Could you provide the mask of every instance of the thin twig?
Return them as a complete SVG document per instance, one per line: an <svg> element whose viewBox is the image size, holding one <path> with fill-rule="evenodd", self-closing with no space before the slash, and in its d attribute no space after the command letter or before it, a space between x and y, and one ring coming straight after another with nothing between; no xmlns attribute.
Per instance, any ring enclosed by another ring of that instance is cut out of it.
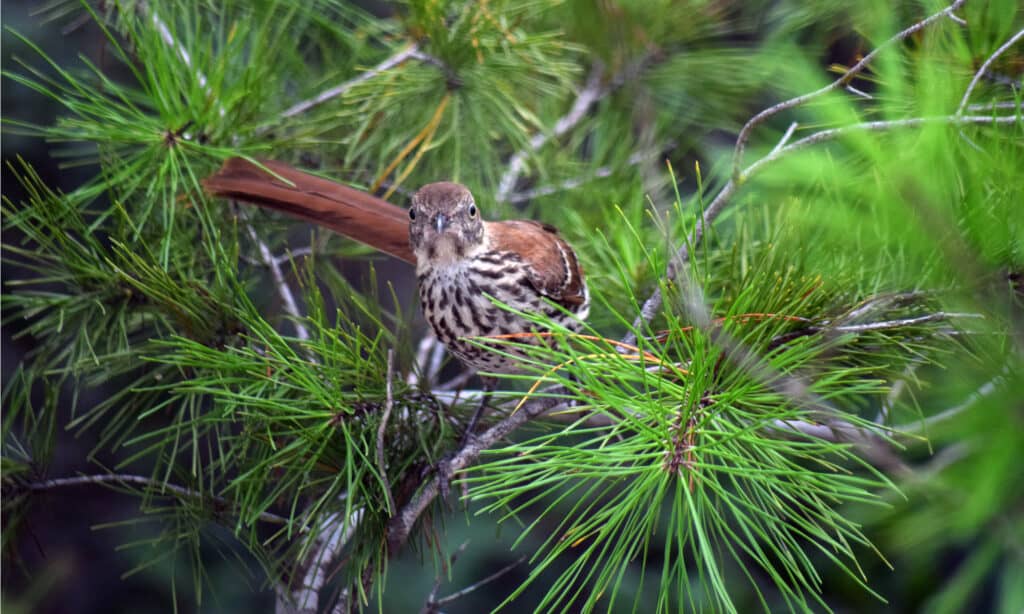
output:
<svg viewBox="0 0 1024 614"><path fill-rule="evenodd" d="M505 202L512 204L522 203L558 192L572 190L595 179L609 177L617 170L609 166L603 166L584 176L568 179L551 186L544 186L510 194L506 197ZM653 153L649 151L637 152L631 155L627 161L627 166L634 166L643 163L664 150Z"/></svg>
<svg viewBox="0 0 1024 614"><path fill-rule="evenodd" d="M792 122L778 142L768 155L774 154L787 144L795 131L799 126L798 122Z"/></svg>
<svg viewBox="0 0 1024 614"><path fill-rule="evenodd" d="M978 124L1011 124L1018 121L1017 116L981 116L949 115L943 116L923 117L893 120L866 122L820 131L796 141L755 162L744 170L742 176L744 180L748 179L765 165L775 161L780 157L811 145L831 140L856 132L877 132L935 124L961 125Z"/></svg>
<svg viewBox="0 0 1024 614"><path fill-rule="evenodd" d="M298 614L316 614L320 611L319 604L319 594L330 576L329 570L347 543L351 540L365 513L365 508L357 508L351 514L343 523L339 512L332 513L326 518L317 534L319 538L306 560L309 561L309 566L298 587L291 591L291 600L297 607Z"/></svg>
<svg viewBox="0 0 1024 614"><path fill-rule="evenodd" d="M393 514L397 510L388 477L384 457L384 437L386 429L393 407L393 350L389 349L387 355L386 388L386 399L385 406L377 434L377 463L388 504L388 513Z"/></svg>
<svg viewBox="0 0 1024 614"><path fill-rule="evenodd" d="M947 16L950 20L956 23L961 26L967 26L968 22L962 18L950 12Z"/></svg>
<svg viewBox="0 0 1024 614"><path fill-rule="evenodd" d="M433 614L438 612L436 597L445 576L449 575L458 558L465 550L469 543L466 539L449 558L447 562L441 560L441 568L436 575L432 588L421 610L421 614Z"/></svg>
<svg viewBox="0 0 1024 614"><path fill-rule="evenodd" d="M962 116L951 115L934 117L868 122L820 131L782 147L775 146L771 153L748 166L740 175L742 181L746 181L772 163L787 155L811 145L835 139L850 133L865 131L884 131L933 124L965 125L970 124L1011 124L1019 120L1014 116ZM670 282L675 279L677 269L688 261L691 249L697 246L702 239L706 230L721 214L739 186L739 182L730 179L707 208L695 226L687 242L680 246L666 269L665 281ZM632 344L636 343L636 333L644 324L652 320L661 306L663 297L659 286L644 303L630 331L623 339L624 343Z"/></svg>
<svg viewBox="0 0 1024 614"><path fill-rule="evenodd" d="M1024 111L1024 102L985 102L987 103L969 104L967 105L967 109L972 113L979 113L985 111L996 111L996 109L1014 109L1014 111Z"/></svg>
<svg viewBox="0 0 1024 614"><path fill-rule="evenodd" d="M467 368L455 376L448 380L440 383L433 389L437 391L450 392L455 391L458 396L468 398L473 391L467 391L462 388L476 375L475 371ZM479 391L481 395L484 392Z"/></svg>
<svg viewBox="0 0 1024 614"><path fill-rule="evenodd" d="M943 321L954 318L984 318L983 314L944 312L939 312L915 317L859 324L842 325L832 326L828 325L816 327L810 327L809 330L818 330L827 332L856 333L905 327L939 321Z"/></svg>
<svg viewBox="0 0 1024 614"><path fill-rule="evenodd" d="M342 95L355 86L371 79L401 64L410 59L419 59L426 56L420 53L418 44L415 43L405 49L391 56L370 69L353 78L320 93L312 98L299 102L285 110L281 115L284 118L290 118L305 112L314 107Z"/></svg>
<svg viewBox="0 0 1024 614"><path fill-rule="evenodd" d="M494 581L506 574L521 564L526 560L527 556L521 556L516 560L494 573L481 580L458 591L433 602L437 606L442 606L458 599L489 583Z"/></svg>
<svg viewBox="0 0 1024 614"><path fill-rule="evenodd" d="M743 127L738 135L734 153L732 179L737 182L741 179L740 171L744 150L754 128L778 113L798 106L847 85L875 59L881 51L896 42L901 41L932 23L951 14L962 6L967 0L957 0L948 7L912 25L886 40L830 84L812 92L781 102L762 111L750 119Z"/></svg>
<svg viewBox="0 0 1024 614"><path fill-rule="evenodd" d="M974 75L965 92L956 113L957 116L961 116L968 104L971 95L978 82L997 58L1024 36L1024 30L1023 28L991 54Z"/></svg>
<svg viewBox="0 0 1024 614"><path fill-rule="evenodd" d="M296 258L304 257L313 255L314 251L312 247L301 247L293 250L289 250L287 254L274 257L274 262L279 265L290 261Z"/></svg>
<svg viewBox="0 0 1024 614"><path fill-rule="evenodd" d="M849 92L859 97L863 98L867 100L873 100L873 96L848 84L844 89Z"/></svg>
<svg viewBox="0 0 1024 614"><path fill-rule="evenodd" d="M897 401L907 386L907 381L913 374L920 362L916 361L909 364L907 368L904 370L905 376L895 381L886 396L886 399L881 403L879 411L874 420L874 424L883 425L889 422L892 411L895 406Z"/></svg>
<svg viewBox="0 0 1024 614"><path fill-rule="evenodd" d="M505 202L513 190L529 154L538 150L551 138L559 138L581 121L594 103L602 98L609 91L608 87L601 84L604 71L602 63L597 62L593 67L584 87L579 93L569 111L557 121L550 133L538 133L531 138L526 148L519 151L511 157L506 170L502 177L495 197L497 202Z"/></svg>
<svg viewBox="0 0 1024 614"><path fill-rule="evenodd" d="M891 427L891 431L896 435L905 434L913 434L927 431L936 425L954 418L972 407L981 400L997 391L1005 383L1006 375L1009 370L1005 367L1002 373L994 377L982 385L962 402L952 407L948 408L921 420L897 426Z"/></svg>
<svg viewBox="0 0 1024 614"><path fill-rule="evenodd" d="M299 339L305 341L309 339L309 332L301 322L301 313L290 287L285 278L278 261L269 248L260 238L248 217L243 210L239 210L239 214L243 219L246 228L253 242L257 245L262 261L270 270L275 286L282 301L285 311L292 316L292 323Z"/></svg>
<svg viewBox="0 0 1024 614"><path fill-rule="evenodd" d="M447 461L453 475L475 462L482 452L489 448L527 422L562 403L561 399L553 397L540 397L529 401L518 411L497 423L485 431L472 437ZM397 515L393 516L389 524L387 540L390 552L396 553L406 541L413 527L421 515L436 498L440 491L439 477L435 476L423 486Z"/></svg>
<svg viewBox="0 0 1024 614"><path fill-rule="evenodd" d="M34 491L40 491L72 486L107 484L135 484L153 488L155 494L163 494L163 491L168 491L183 498L214 502L219 507L230 509L237 508L237 504L222 497L204 493L144 476L128 474L97 474L62 478L56 478L29 483L24 486L28 489ZM277 524L288 524L288 519L269 512L261 512L258 517L261 521Z"/></svg>

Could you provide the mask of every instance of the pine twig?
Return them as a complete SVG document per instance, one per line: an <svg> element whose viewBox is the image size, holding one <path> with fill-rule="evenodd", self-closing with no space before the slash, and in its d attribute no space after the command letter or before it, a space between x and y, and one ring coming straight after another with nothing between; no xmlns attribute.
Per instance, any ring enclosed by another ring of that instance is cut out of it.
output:
<svg viewBox="0 0 1024 614"><path fill-rule="evenodd" d="M967 106L972 93L978 82L987 72L992 63L1003 53L1012 46L1024 36L1024 30L1023 28L991 54L974 75L965 92L956 113L957 117L962 116Z"/></svg>
<svg viewBox="0 0 1024 614"><path fill-rule="evenodd" d="M845 85L848 81L866 68L868 63L884 48L924 28L938 19L950 15L967 0L957 0L944 9L922 20L897 34L866 55L841 77L832 83L812 92L770 106L747 122L739 133L733 153L733 168L731 176L694 226L688 241L679 247L666 270L665 279L671 281L675 280L677 268L689 260L689 251L697 246L708 228L722 213L739 186L766 166L795 151L809 145L836 138L854 131L881 131L940 123L957 125L976 124L1011 124L1018 120L1013 116L991 117L958 115L863 123L820 131L787 145L781 146L793 134L788 129L768 155L740 171L743 149L754 128L773 116ZM643 303L630 331L623 339L624 343L636 344L638 330L656 314L664 299L659 286Z"/></svg>
<svg viewBox="0 0 1024 614"><path fill-rule="evenodd" d="M584 87L578 94L569 111L557 121L550 133L540 133L533 136L530 140L526 149L520 150L511 157L507 168L500 181L495 198L497 202L506 202L513 190L529 154L538 150L551 138L559 138L570 130L584 118L592 105L606 95L610 89L601 83L604 71L602 63L595 63Z"/></svg>
<svg viewBox="0 0 1024 614"><path fill-rule="evenodd" d="M563 401L552 396L532 399L517 411L485 431L469 439L448 461L452 475L467 467L477 460L482 452L492 446L527 422L552 409ZM414 525L425 510L436 498L440 492L440 481L436 475L422 486L413 498L389 522L387 540L390 553L395 554L406 541Z"/></svg>
<svg viewBox="0 0 1024 614"><path fill-rule="evenodd" d="M182 498L214 502L218 507L229 509L236 508L237 504L225 498L204 493L144 476L129 474L109 474L84 475L61 478L55 478L33 482L23 485L27 489L33 491L41 491L73 486L109 484L134 484L152 488L156 494L172 493ZM269 512L261 512L258 517L261 521L277 524L288 524L288 519Z"/></svg>
<svg viewBox="0 0 1024 614"><path fill-rule="evenodd" d="M310 338L308 331L301 321L302 315L291 289L281 269L279 260L272 252L267 245L259 236L245 212L239 209L239 214L243 219L248 233L253 242L257 245L263 264L268 267L274 282L275 287L286 311L292 318L292 323L299 339L305 341Z"/></svg>
<svg viewBox="0 0 1024 614"><path fill-rule="evenodd" d="M393 407L393 351L389 349L387 355L386 388L386 399L384 411L378 428L376 445L377 463L388 504L388 513L393 514L397 510L387 473L384 456L384 437L386 429Z"/></svg>
<svg viewBox="0 0 1024 614"><path fill-rule="evenodd" d="M741 179L740 168L745 147L754 129L768 119L781 112L798 106L849 84L852 79L861 72L886 48L895 43L903 40L938 20L951 15L964 4L967 0L955 0L952 4L940 11L912 25L886 40L830 84L812 92L783 101L764 110L752 117L743 127L738 135L733 158L732 179L738 183Z"/></svg>
<svg viewBox="0 0 1024 614"><path fill-rule="evenodd" d="M336 512L329 515L318 531L318 540L306 559L309 565L298 587L290 590L288 601L293 606L284 611L300 614L316 614L320 611L319 602L319 594L330 577L329 570L341 552L354 535L365 514L365 509L357 508L342 522L342 515ZM277 610L281 614L281 607L280 603Z"/></svg>
<svg viewBox="0 0 1024 614"><path fill-rule="evenodd" d="M965 400L955 405L918 421L890 428L895 434L913 434L926 431L937 424L950 420L961 414L986 397L997 391L1004 383L1009 372L1008 368L1004 368L1002 372L983 384L976 390L969 394Z"/></svg>
<svg viewBox="0 0 1024 614"><path fill-rule="evenodd" d="M496 580L510 572L526 560L527 556L522 556L490 575L453 593L439 599L432 599L436 593L435 590L423 611L432 613L440 611L440 607L448 604Z"/></svg>
<svg viewBox="0 0 1024 614"><path fill-rule="evenodd" d="M374 78L385 72L402 64L410 59L417 59L434 63L439 63L439 61L421 52L418 43L414 43L405 49L389 57L370 69L338 85L328 89L311 98L295 104L287 109L281 114L281 118L290 118L303 113L317 106L342 95L357 85Z"/></svg>

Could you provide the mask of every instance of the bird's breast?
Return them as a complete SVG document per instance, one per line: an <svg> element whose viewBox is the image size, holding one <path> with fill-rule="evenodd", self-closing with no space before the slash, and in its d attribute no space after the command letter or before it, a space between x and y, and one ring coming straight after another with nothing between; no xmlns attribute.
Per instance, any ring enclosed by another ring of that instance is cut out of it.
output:
<svg viewBox="0 0 1024 614"><path fill-rule="evenodd" d="M419 294L425 317L437 336L456 356L469 365L482 371L507 372L519 370L514 359L481 347L482 337L498 337L512 342L536 343L537 337L529 334L538 330L537 326L516 312L539 313L559 320L564 325L577 330L579 321L562 321L565 314L555 306L545 301L531 284L522 260L514 254L503 252L487 252L476 257L445 266L427 266L419 272ZM523 355L512 346L495 343L500 352ZM496 301L508 306L503 308Z"/></svg>

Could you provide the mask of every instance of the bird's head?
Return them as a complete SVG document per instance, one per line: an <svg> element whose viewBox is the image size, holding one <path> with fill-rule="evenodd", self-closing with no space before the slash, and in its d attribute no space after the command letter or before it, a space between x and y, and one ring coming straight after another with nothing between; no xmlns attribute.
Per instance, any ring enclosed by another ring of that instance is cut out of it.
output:
<svg viewBox="0 0 1024 614"><path fill-rule="evenodd" d="M414 194L409 211L410 222L409 231L410 243L419 262L427 261L437 264L454 261L471 255L473 251L483 245L485 227L470 190L460 184L448 182L426 184Z"/></svg>

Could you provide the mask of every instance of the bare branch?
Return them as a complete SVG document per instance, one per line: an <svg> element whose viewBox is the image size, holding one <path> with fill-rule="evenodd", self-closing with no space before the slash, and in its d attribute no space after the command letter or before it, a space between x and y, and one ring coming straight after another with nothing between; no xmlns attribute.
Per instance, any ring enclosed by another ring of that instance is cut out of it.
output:
<svg viewBox="0 0 1024 614"><path fill-rule="evenodd" d="M905 327L957 318L984 318L983 314L940 312L910 318L857 324L832 326L814 327L824 331L846 333L856 333Z"/></svg>
<svg viewBox="0 0 1024 614"><path fill-rule="evenodd" d="M445 576L447 576L459 557L465 550L469 543L466 539L449 558L446 565L444 560L441 561L441 568L436 575L432 588L421 611L421 614L435 614L440 610L437 606L436 597Z"/></svg>
<svg viewBox="0 0 1024 614"><path fill-rule="evenodd" d="M482 433L469 437L461 449L457 450L448 462L452 475L475 462L482 452L492 446L527 422L561 404L562 400L555 397L539 397L530 401L517 411ZM389 524L387 537L390 553L397 553L408 537L413 527L420 516L439 494L440 488L439 478L435 476L421 488L399 513L393 516Z"/></svg>
<svg viewBox="0 0 1024 614"><path fill-rule="evenodd" d="M422 59L428 57L420 52L418 44L413 44L405 49L391 56L370 69L353 78L326 90L310 99L299 102L285 110L281 115L284 118L290 118L305 112L314 107L342 95L355 86L366 81L370 80L410 59Z"/></svg>
<svg viewBox="0 0 1024 614"><path fill-rule="evenodd" d="M442 396L453 396L449 404L455 402L457 397L468 398L473 398L473 395L482 396L484 391L467 391L462 389L472 378L476 373L471 369L466 368L457 375L446 381L438 384L434 389L436 392L443 393ZM454 395L448 394L454 391Z"/></svg>
<svg viewBox="0 0 1024 614"><path fill-rule="evenodd" d="M289 601L293 603L297 609L286 611L294 611L300 614L316 614L320 611L319 604L319 593L330 576L328 572L347 543L351 540L365 513L365 508L354 509L348 519L342 520L342 515L336 512L329 515L317 532L318 540L306 560L309 561L309 566L298 587L292 589Z"/></svg>
<svg viewBox="0 0 1024 614"><path fill-rule="evenodd" d="M314 251L312 247L302 247L292 250L290 250L284 255L274 257L274 262L279 265L290 261L294 259L313 255Z"/></svg>
<svg viewBox="0 0 1024 614"><path fill-rule="evenodd" d="M262 261L269 269L279 296L287 313L293 317L292 322L298 338L304 341L309 339L309 332L301 322L301 313L290 287L282 272L279 262L267 245L262 241L245 212L240 209L239 214L244 221L246 229L252 240L257 245Z"/></svg>
<svg viewBox="0 0 1024 614"><path fill-rule="evenodd" d="M947 14L947 16L950 20L956 23L961 26L967 26L968 22L962 18L952 13Z"/></svg>
<svg viewBox="0 0 1024 614"><path fill-rule="evenodd" d="M771 117L783 111L803 104L849 84L854 77L865 69L879 54L883 50L896 42L901 41L938 20L951 15L964 4L967 0L956 0L948 7L910 26L888 39L863 58L832 83L810 93L795 97L772 106L762 111L750 119L743 127L738 135L734 153L732 177L733 181L739 181L741 164L744 151L753 129Z"/></svg>
<svg viewBox="0 0 1024 614"><path fill-rule="evenodd" d="M1022 29L991 54L974 75L965 92L956 113L957 116L961 116L966 108L972 93L978 82L987 71L993 62L1003 53L1012 46L1024 36L1024 29Z"/></svg>
<svg viewBox="0 0 1024 614"><path fill-rule="evenodd" d="M489 583L493 582L509 572L521 564L526 560L527 556L522 556L491 575L456 592L432 602L432 605L438 606L442 606L458 599Z"/></svg>
<svg viewBox="0 0 1024 614"><path fill-rule="evenodd" d="M584 87L579 93L569 111L558 120L550 133L540 133L535 135L530 139L527 149L521 150L511 157L506 171L502 177L495 197L497 202L506 202L518 179L528 155L538 150L551 138L559 138L581 121L594 103L602 98L609 91L607 86L602 85L602 79L604 72L603 65L598 62L593 67Z"/></svg>
<svg viewBox="0 0 1024 614"><path fill-rule="evenodd" d="M905 475L912 472L909 468L890 447L884 439L870 429L857 426L845 420L835 419L813 422L802 420L791 420L777 419L772 422L772 427L781 432L789 432L829 442L854 444L859 452L872 463L889 471Z"/></svg>
<svg viewBox="0 0 1024 614"><path fill-rule="evenodd" d="M1006 376L1009 372L1008 368L1004 368L1001 374L994 377L982 385L962 402L954 406L941 411L922 420L893 427L891 429L895 435L925 432L937 424L954 418L972 407L986 397L996 392L1005 382Z"/></svg>
<svg viewBox="0 0 1024 614"><path fill-rule="evenodd" d="M967 110L974 112L980 112L996 110L1013 110L1024 111L1024 103L1008 102L997 102L993 103L986 103L972 104L968 105Z"/></svg>
<svg viewBox="0 0 1024 614"><path fill-rule="evenodd" d="M559 192L572 190L592 180L611 176L615 169L609 166L604 166L597 169L591 173L584 176L568 179L554 185L540 187L510 194L506 197L505 202L513 204L525 202L544 196ZM634 166L642 163L657 155L662 149L657 152L643 151L634 153L627 160L627 166Z"/></svg>
<svg viewBox="0 0 1024 614"><path fill-rule="evenodd" d="M921 117L896 120L865 122L837 128L822 130L794 142L777 150L753 163L742 172L741 178L745 181L761 170L767 165L790 153L818 143L833 140L851 133L860 132L882 132L896 129L916 127L933 124L965 125L972 124L1012 124L1019 120L1014 116L977 116L949 115L947 116Z"/></svg>
<svg viewBox="0 0 1024 614"><path fill-rule="evenodd" d="M132 484L152 488L154 494L161 494L172 493L182 498L192 499L211 502L220 508L237 509L237 504L227 499L157 480L144 476L128 474L97 474L62 478L57 478L28 483L24 487L33 491L41 491L71 486L113 484ZM277 524L288 524L288 519L269 512L261 512L258 517L261 521Z"/></svg>
<svg viewBox="0 0 1024 614"><path fill-rule="evenodd" d="M377 433L377 460L378 468L388 502L388 514L394 514L397 510L388 478L384 457L384 437L388 421L393 408L393 351L389 349L387 355L386 390L386 400L385 407Z"/></svg>
<svg viewBox="0 0 1024 614"><path fill-rule="evenodd" d="M867 100L873 100L874 98L869 94L858 89L851 85L846 85L845 90L857 96Z"/></svg>
<svg viewBox="0 0 1024 614"><path fill-rule="evenodd" d="M667 267L665 279L668 283L675 279L677 268L688 261L691 249L700 243L706 230L721 214L741 183L749 179L768 165L787 155L811 145L835 139L854 132L873 131L884 131L933 124L963 125L972 124L1011 124L1018 121L1015 116L962 116L951 115L943 116L869 122L820 131L782 147L776 146L769 155L756 161L740 173L740 181L730 179L707 208L695 226L687 242L680 246ZM623 339L624 343L632 344L636 342L636 331L653 319L662 304L663 297L659 286L642 305L640 313L634 321L632 329Z"/></svg>
<svg viewBox="0 0 1024 614"><path fill-rule="evenodd" d="M775 154L777 152L788 143L793 134L798 127L798 122L792 122L778 142L772 150L769 155Z"/></svg>
<svg viewBox="0 0 1024 614"><path fill-rule="evenodd" d="M436 384L442 361L445 355L445 348L434 334L428 332L420 341L418 345L415 360L415 367L408 373L407 380L408 385L415 385L422 380L428 387L432 387Z"/></svg>

